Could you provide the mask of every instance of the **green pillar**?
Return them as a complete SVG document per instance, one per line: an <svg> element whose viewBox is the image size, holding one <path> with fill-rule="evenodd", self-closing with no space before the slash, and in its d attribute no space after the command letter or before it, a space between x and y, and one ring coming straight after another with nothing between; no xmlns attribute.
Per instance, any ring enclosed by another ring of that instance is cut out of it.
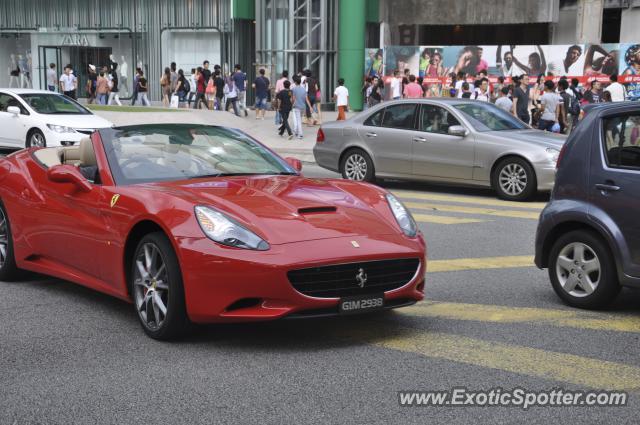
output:
<svg viewBox="0 0 640 425"><path fill-rule="evenodd" d="M346 87L349 91L350 110L361 111L363 106L363 97L361 91L363 82L364 68L364 63L366 5L367 0L339 0L338 55L338 78L344 78ZM335 87L337 82L332 82Z"/></svg>

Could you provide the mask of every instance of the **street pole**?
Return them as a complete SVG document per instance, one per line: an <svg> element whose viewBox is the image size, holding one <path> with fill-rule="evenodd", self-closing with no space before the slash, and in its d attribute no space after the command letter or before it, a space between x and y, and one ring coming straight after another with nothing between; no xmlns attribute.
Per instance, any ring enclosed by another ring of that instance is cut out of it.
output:
<svg viewBox="0 0 640 425"><path fill-rule="evenodd" d="M349 91L349 106L350 110L361 111L363 106L363 98L361 90L363 82L364 66L365 29L366 0L339 0L338 55L338 78L344 78L346 87ZM333 86L337 85L337 81L331 82Z"/></svg>

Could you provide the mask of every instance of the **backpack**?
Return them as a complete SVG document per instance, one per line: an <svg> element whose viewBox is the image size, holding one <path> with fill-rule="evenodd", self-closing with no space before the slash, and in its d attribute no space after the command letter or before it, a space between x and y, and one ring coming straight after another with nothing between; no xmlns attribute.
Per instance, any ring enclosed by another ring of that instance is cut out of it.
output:
<svg viewBox="0 0 640 425"><path fill-rule="evenodd" d="M581 110L580 106L580 102L577 97L578 96L570 96L569 94L569 104L567 112L572 115L577 116L580 114L580 110Z"/></svg>
<svg viewBox="0 0 640 425"><path fill-rule="evenodd" d="M182 91L187 92L187 93L191 91L191 88L189 80L185 77L184 79L183 77Z"/></svg>

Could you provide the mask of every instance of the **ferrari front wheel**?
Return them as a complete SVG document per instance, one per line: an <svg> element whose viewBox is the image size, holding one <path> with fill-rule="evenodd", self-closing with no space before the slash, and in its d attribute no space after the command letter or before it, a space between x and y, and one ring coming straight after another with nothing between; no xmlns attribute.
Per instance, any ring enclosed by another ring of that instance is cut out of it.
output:
<svg viewBox="0 0 640 425"><path fill-rule="evenodd" d="M146 334L154 339L163 340L173 339L183 334L188 324L184 295L182 276L178 260L170 242L163 232L155 232L145 235L138 244L133 260L131 276L132 280L131 284L136 312Z"/></svg>
<svg viewBox="0 0 640 425"><path fill-rule="evenodd" d="M0 201L0 281L8 281L16 279L20 274L21 270L17 268L13 251L13 244L9 220L4 205Z"/></svg>

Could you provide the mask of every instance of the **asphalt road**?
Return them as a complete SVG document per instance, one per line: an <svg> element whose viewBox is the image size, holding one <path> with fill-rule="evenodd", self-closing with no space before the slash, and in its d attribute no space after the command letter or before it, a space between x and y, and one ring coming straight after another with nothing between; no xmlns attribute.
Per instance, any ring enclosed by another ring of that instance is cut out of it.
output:
<svg viewBox="0 0 640 425"><path fill-rule="evenodd" d="M0 284L0 424L217 423L352 423L356 424L491 423L637 423L640 415L640 293L625 290L609 310L597 312L578 311L564 306L552 291L546 272L534 268L531 261L537 216L546 198L520 206L499 201L488 191L392 182L383 184L410 205L427 239L430 259L426 283L427 302L408 308L374 316L199 327L182 342L159 343L144 336L131 305L66 282L38 276L19 282ZM520 388L537 391L559 388L580 390L621 389L631 391L627 407L532 407L527 410L511 407L399 407L398 390L446 390L463 386L473 391ZM310 177L335 176L306 163L303 172Z"/></svg>

